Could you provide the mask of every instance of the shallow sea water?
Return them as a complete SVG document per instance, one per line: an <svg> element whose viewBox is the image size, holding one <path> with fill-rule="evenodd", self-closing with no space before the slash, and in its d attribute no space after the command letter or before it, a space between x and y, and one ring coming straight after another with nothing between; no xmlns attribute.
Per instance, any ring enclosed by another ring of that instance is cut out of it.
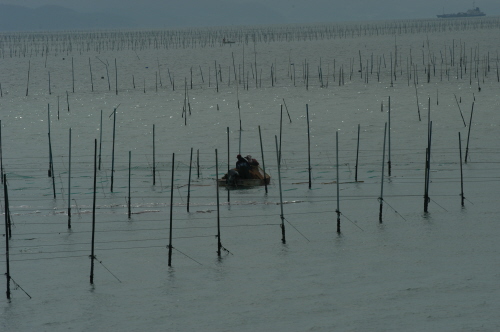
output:
<svg viewBox="0 0 500 332"><path fill-rule="evenodd" d="M262 87L255 88L253 43L187 48L57 52L9 58L8 53L0 60L2 152L13 224L10 242L10 274L31 297L12 285L12 300L1 300L0 321L1 331L132 331L155 330L184 331L422 331L494 331L500 328L498 241L499 124L500 84L497 80L499 29L487 29L390 35L255 44L257 68L262 71ZM262 134L266 169L273 178L266 194L263 187L231 190L219 189L222 257L217 258L217 190L214 179L223 175L240 150L261 161L259 126ZM102 165L97 174L97 194L94 285L89 285L93 181L94 139L99 146L102 109ZM383 136L390 96L391 108L391 177L385 164L383 223L379 223ZM428 97L433 130L429 213L423 213L425 147L427 143ZM464 45L468 63L477 50L478 74L456 76L458 65L450 66L449 53L453 46L458 54ZM281 175L286 244L281 243L281 214L275 139L280 135L280 107L284 98ZM460 175L458 132L462 135L463 160L473 101L474 106L467 164L463 164L465 207L460 206ZM175 153L172 267L168 267L168 251L172 153ZM337 205L335 131L339 134L339 194L342 235L336 233ZM381 63L380 83L374 70L366 83L359 70L359 53L364 67L373 58ZM242 73L243 53L250 78L248 90L234 81L233 58ZM56 199L52 179L46 176L49 165L47 105L49 104ZM114 189L111 193L113 109L117 104ZM396 43L401 62L391 87L390 57ZM427 54L435 55L436 71L427 84L424 71ZM306 104L309 110L312 182L309 189ZM128 152L131 151L131 219L127 217ZM414 75L407 80L409 51L419 76L417 105ZM183 119L184 77L187 83L191 114ZM194 150L189 212L187 206L190 148ZM356 150L358 123L361 127L358 178L355 183ZM71 189L68 185L69 160L68 128L72 129ZM222 79L217 92L214 80L215 61L221 66ZM309 88L301 78L304 60L309 63ZM153 186L153 125L155 125L156 182ZM319 63L329 85L321 87L318 78ZM71 196L72 226L68 231L68 192ZM118 69L118 95L115 91L114 58ZM343 66L345 85L338 85L339 69ZM89 57L92 64L94 91L90 87ZM271 67L276 68L276 84L271 86ZM110 91L103 62L109 62ZM72 58L75 70L75 93L72 92ZM489 55L490 72L481 74ZM29 93L26 97L28 65L30 69ZM296 83L288 76L295 65ZM229 130L230 157L227 152L227 126ZM193 71L193 89L189 88L191 67ZM51 95L48 91L48 71L51 76ZM218 174L215 165L215 148L218 153ZM452 67L449 80L444 70ZM168 71L176 84L173 91ZM5 272L5 255L0 268Z"/></svg>

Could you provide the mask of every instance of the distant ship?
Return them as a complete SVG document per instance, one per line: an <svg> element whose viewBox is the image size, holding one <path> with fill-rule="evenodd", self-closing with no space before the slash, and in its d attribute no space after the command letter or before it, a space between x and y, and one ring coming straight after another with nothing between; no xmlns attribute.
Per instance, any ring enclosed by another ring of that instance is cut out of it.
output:
<svg viewBox="0 0 500 332"><path fill-rule="evenodd" d="M475 7L475 8L467 10L467 12L462 12L451 14L447 14L437 15L438 18L453 18L472 17L485 16L486 14L480 11L479 7Z"/></svg>

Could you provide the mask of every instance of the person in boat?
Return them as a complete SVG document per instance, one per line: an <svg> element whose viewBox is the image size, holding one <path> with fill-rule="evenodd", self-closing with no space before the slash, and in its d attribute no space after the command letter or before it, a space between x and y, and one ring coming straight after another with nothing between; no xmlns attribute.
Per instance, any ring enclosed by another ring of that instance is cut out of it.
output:
<svg viewBox="0 0 500 332"><path fill-rule="evenodd" d="M250 177L249 170L250 172L250 165L247 160L240 155L237 155L238 162L237 160L236 164L236 168L241 178L246 179Z"/></svg>
<svg viewBox="0 0 500 332"><path fill-rule="evenodd" d="M259 162L255 159L253 159L251 155L247 155L245 158L251 167L255 166L259 166Z"/></svg>

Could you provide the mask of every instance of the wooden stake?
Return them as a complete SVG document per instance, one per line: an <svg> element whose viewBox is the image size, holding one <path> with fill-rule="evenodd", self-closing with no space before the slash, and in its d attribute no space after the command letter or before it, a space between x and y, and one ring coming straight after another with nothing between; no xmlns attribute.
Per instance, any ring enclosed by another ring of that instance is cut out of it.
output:
<svg viewBox="0 0 500 332"><path fill-rule="evenodd" d="M461 136L460 132L458 133L459 137L459 148L460 170L461 188L461 206L464 207L464 202L463 185L463 174L462 159L462 155L461 140Z"/></svg>
<svg viewBox="0 0 500 332"><path fill-rule="evenodd" d="M259 131L259 135L261 151L262 166L264 174L264 179L265 191L266 195L268 192L266 175L264 158L264 154L262 140L260 124L258 127Z"/></svg>
<svg viewBox="0 0 500 332"><path fill-rule="evenodd" d="M155 185L156 171L155 153L155 124L153 124L153 175L153 185Z"/></svg>
<svg viewBox="0 0 500 332"><path fill-rule="evenodd" d="M131 217L131 151L129 151L129 161L128 184L128 219L132 218Z"/></svg>
<svg viewBox="0 0 500 332"><path fill-rule="evenodd" d="M474 103L473 101L472 106L470 118L468 133L467 140L465 156L465 163L467 163L468 156L469 144L470 134L472 121L472 117L474 108Z"/></svg>
<svg viewBox="0 0 500 332"><path fill-rule="evenodd" d="M221 255L221 248L222 248L220 236L220 211L219 196L219 192L218 171L218 158L217 149L215 149L216 165L216 187L217 213L217 237L218 245L217 254L220 259Z"/></svg>
<svg viewBox="0 0 500 332"><path fill-rule="evenodd" d="M278 146L278 142L276 134L275 136L276 150L277 158L278 178L279 182L280 200L280 204L281 212L280 216L281 220L282 240L283 245L284 244L286 243L285 232L284 216L283 209L282 188L281 182L280 163L280 152Z"/></svg>
<svg viewBox="0 0 500 332"><path fill-rule="evenodd" d="M391 176L391 137L390 133L391 125L391 100L389 95L388 106L388 150L388 176ZM392 64L392 59L391 62Z"/></svg>
<svg viewBox="0 0 500 332"><path fill-rule="evenodd" d="M379 199L380 206L379 209L379 223L382 223L383 200L383 193L384 177L385 155L386 139L387 125L387 121L385 124L384 134L383 153L382 167L381 178L381 193Z"/></svg>
<svg viewBox="0 0 500 332"><path fill-rule="evenodd" d="M188 186L187 204L187 212L189 212L190 200L190 192L191 178L192 162L193 152L193 148L191 148L190 157L189 169Z"/></svg>
<svg viewBox="0 0 500 332"><path fill-rule="evenodd" d="M94 280L94 264L95 256L94 252L95 232L95 225L96 203L96 197L97 187L96 182L97 169L96 165L97 145L97 139L95 139L94 144L95 145L94 152L94 172L93 193L93 197L92 220L92 227L91 250L91 256L90 254L91 261L90 282L93 286Z"/></svg>
<svg viewBox="0 0 500 332"><path fill-rule="evenodd" d="M172 156L172 164L171 179L171 183L170 204L170 225L169 229L170 229L169 233L168 258L168 264L169 268L171 266L172 256L172 248L173 250L172 244L172 240L173 210L173 195L174 183L175 153L173 153Z"/></svg>
<svg viewBox="0 0 500 332"><path fill-rule="evenodd" d="M101 160L102 142L102 134L103 130L102 125L102 115L103 111L101 109L100 118L100 132L99 149L99 155L98 168L100 171L101 167Z"/></svg>
<svg viewBox="0 0 500 332"><path fill-rule="evenodd" d="M336 175L337 181L336 179L337 199L337 211L336 209L337 217L337 233L339 234L341 233L340 228L340 217L339 198L339 167L338 148L338 130L336 133Z"/></svg>
<svg viewBox="0 0 500 332"><path fill-rule="evenodd" d="M69 128L69 152L68 171L68 229L71 229L71 147L72 149L71 141L72 137L71 132L71 128Z"/></svg>
<svg viewBox="0 0 500 332"><path fill-rule="evenodd" d="M227 145L228 161L227 172L226 181L226 185L229 185L229 180L230 162L230 131L228 126L227 129ZM229 187L227 191L228 193L228 203L230 203L230 192Z"/></svg>
<svg viewBox="0 0 500 332"><path fill-rule="evenodd" d="M113 115L113 134L112 153L112 161L111 180L111 186L110 191L113 192L114 176L114 164L115 146L115 137L116 119L116 112L117 108L114 108Z"/></svg>
<svg viewBox="0 0 500 332"><path fill-rule="evenodd" d="M306 104L306 111L307 129L308 147L308 166L309 184L309 189L311 189L312 182L311 171L312 170L311 166L310 147L310 134L309 119L308 104Z"/></svg>
<svg viewBox="0 0 500 332"><path fill-rule="evenodd" d="M357 143L356 158L355 175L355 182L359 181L358 180L358 166L359 152L360 134L360 124L358 124L358 130Z"/></svg>
<svg viewBox="0 0 500 332"><path fill-rule="evenodd" d="M6 278L6 293L7 299L11 300L10 299L10 278L11 280L10 273L9 249L9 235L8 237L9 232L8 228L9 220L8 206L7 192L7 188L6 175L4 174L2 179L4 186L5 209L5 230L6 252L6 274L5 272Z"/></svg>

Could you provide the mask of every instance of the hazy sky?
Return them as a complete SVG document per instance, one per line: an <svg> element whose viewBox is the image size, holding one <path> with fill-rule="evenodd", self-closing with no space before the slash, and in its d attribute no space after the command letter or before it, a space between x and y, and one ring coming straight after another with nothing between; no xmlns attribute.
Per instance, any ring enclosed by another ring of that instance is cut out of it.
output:
<svg viewBox="0 0 500 332"><path fill-rule="evenodd" d="M240 20L244 25L247 21L256 20L260 23L289 23L374 20L387 19L435 18L437 14L464 11L473 6L473 0L0 0L0 4L12 4L30 7L37 7L45 5L58 5L83 12L99 12L103 11L134 18L141 22L152 20L170 19L175 15L179 21L184 17L187 25L191 22L203 24L205 18L220 21L220 25L237 24ZM490 16L500 15L500 0L478 0L474 3Z"/></svg>

